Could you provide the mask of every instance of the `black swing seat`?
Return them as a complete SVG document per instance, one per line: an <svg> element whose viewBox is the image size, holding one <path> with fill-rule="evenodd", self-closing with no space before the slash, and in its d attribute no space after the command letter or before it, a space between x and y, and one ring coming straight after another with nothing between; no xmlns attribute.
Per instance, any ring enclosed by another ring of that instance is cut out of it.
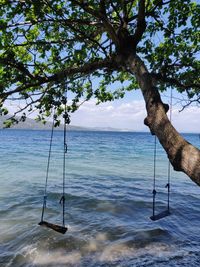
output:
<svg viewBox="0 0 200 267"><path fill-rule="evenodd" d="M151 220L156 221L161 219L165 217L170 215L171 214L169 210L168 209L164 211L150 217Z"/></svg>
<svg viewBox="0 0 200 267"><path fill-rule="evenodd" d="M42 226L52 229L57 232L64 234L65 234L68 229L67 227L62 226L55 224L50 223L46 221L42 221L38 223L41 227Z"/></svg>

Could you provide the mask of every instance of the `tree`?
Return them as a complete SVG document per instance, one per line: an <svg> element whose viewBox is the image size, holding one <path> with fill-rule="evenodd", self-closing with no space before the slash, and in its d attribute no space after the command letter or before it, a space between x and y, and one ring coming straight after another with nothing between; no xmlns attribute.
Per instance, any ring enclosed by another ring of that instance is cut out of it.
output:
<svg viewBox="0 0 200 267"><path fill-rule="evenodd" d="M104 101L110 101L124 96L126 90L141 89L146 104L147 116L144 121L152 133L157 136L175 170L184 172L195 182L200 186L200 151L185 140L174 128L167 117L168 105L163 103L159 93L170 86L181 92L186 92L189 100L200 102L200 82L199 78L200 64L198 57L200 45L200 33L199 29L200 21L200 6L197 2L189 0L87 0L34 0L0 0L0 35L0 84L1 114L8 113L3 104L7 98L26 100L26 105L23 109L22 120L26 118L25 107L30 111L35 107L39 110L39 119L49 115L53 107L56 107L58 117L63 112L63 96L68 89L74 96L72 104L67 110L74 112L77 108L81 99L89 100L92 96L96 98L98 103ZM109 85L120 81L121 87L114 90L109 90ZM16 122L16 117L11 119ZM95 85L98 80L99 86Z"/></svg>

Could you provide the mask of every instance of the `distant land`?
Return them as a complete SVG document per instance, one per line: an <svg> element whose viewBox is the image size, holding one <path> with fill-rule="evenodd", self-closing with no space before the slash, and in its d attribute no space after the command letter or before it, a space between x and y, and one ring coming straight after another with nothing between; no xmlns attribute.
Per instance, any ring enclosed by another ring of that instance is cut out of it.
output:
<svg viewBox="0 0 200 267"><path fill-rule="evenodd" d="M33 119L27 118L25 122L20 122L17 124L12 126L11 129L15 129L34 130L50 130L52 127L52 122L48 122L48 120L44 125L42 122L38 122ZM120 129L109 127L84 127L69 125L68 128L68 130L73 131L130 131L132 130L124 129ZM8 116L0 116L0 127L1 129L4 127L3 122L10 117ZM55 130L63 130L63 125L61 124L60 126L55 128Z"/></svg>

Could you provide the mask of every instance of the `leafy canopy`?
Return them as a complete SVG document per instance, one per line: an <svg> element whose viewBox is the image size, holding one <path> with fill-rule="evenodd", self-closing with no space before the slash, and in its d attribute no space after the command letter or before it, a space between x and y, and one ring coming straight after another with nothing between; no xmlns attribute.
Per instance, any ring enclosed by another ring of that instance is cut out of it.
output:
<svg viewBox="0 0 200 267"><path fill-rule="evenodd" d="M0 0L0 90L1 112L4 115L7 111L3 106L4 101L9 98L16 99L23 99L26 104L21 111L26 109L30 112L35 106L40 112L39 119L43 119L44 115L48 116L53 106L57 108L57 116L63 112L62 98L66 91L71 91L73 98L72 104L67 108L71 111L75 111L82 100L88 100L92 97L96 98L98 103L104 101L110 101L124 96L126 90L132 90L138 88L135 78L127 69L122 59L120 62L117 57L122 56L125 60L127 51L139 55L148 67L150 72L159 84L161 90L165 90L169 86L173 86L180 92L187 92L188 97L200 101L200 82L199 78L200 68L199 54L200 42L200 5L199 1L183 0L137 0L133 1L123 0L106 1L102 0L75 0L71 1L63 0ZM25 119L26 115L24 111L21 120Z"/></svg>

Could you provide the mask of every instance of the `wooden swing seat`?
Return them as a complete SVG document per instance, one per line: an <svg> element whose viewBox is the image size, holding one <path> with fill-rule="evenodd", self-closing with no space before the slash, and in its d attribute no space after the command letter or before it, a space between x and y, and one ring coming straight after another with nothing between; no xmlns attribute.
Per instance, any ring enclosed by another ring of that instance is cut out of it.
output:
<svg viewBox="0 0 200 267"><path fill-rule="evenodd" d="M168 209L164 211L150 217L151 220L156 221L161 219L165 217L170 215L170 211Z"/></svg>
<svg viewBox="0 0 200 267"><path fill-rule="evenodd" d="M64 234L65 234L68 229L67 227L62 226L55 224L50 223L46 221L42 221L38 223L41 227L42 226L52 229L57 232Z"/></svg>

